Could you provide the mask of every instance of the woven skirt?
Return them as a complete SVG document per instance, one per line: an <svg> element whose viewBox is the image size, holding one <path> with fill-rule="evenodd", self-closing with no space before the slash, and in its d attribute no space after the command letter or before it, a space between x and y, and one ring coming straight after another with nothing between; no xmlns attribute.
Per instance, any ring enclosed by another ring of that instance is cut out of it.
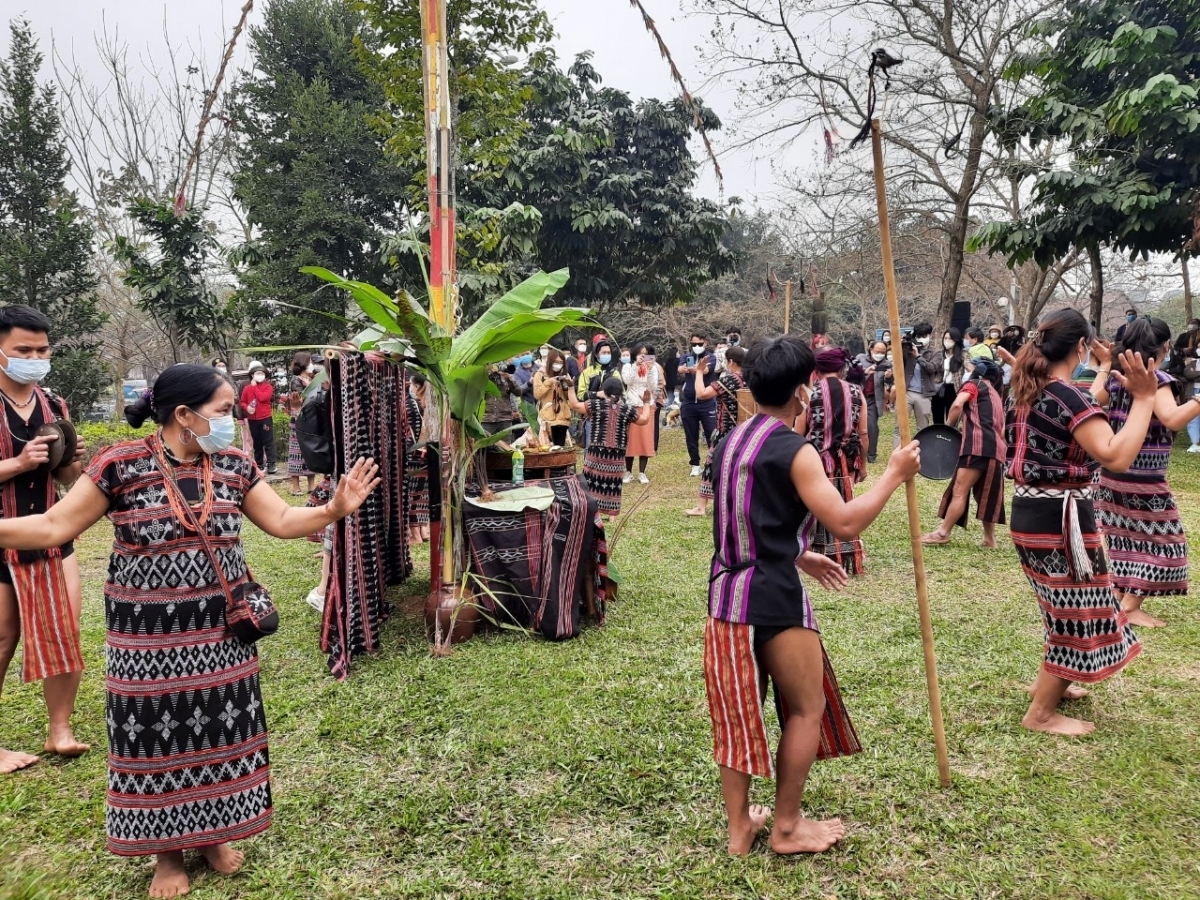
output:
<svg viewBox="0 0 1200 900"><path fill-rule="evenodd" d="M1127 473L1119 475L1102 470L1099 483L1094 492L1097 518L1107 546L1111 567L1111 582L1118 591L1141 596L1164 596L1183 595L1188 592L1188 547L1178 507L1165 478Z"/></svg>
<svg viewBox="0 0 1200 900"><path fill-rule="evenodd" d="M618 515L620 511L623 485L622 480L625 474L625 451L601 446L589 446L585 452L584 469L584 479L589 493L597 502L600 513L612 516Z"/></svg>
<svg viewBox="0 0 1200 900"><path fill-rule="evenodd" d="M1004 464L1001 460L965 455L960 457L955 473L943 496L938 513L939 519L945 519L953 494L955 485L962 470L973 470L981 473L971 489L977 508L977 517L981 522L1005 524ZM955 524L965 529L968 525L970 501Z"/></svg>
<svg viewBox="0 0 1200 900"><path fill-rule="evenodd" d="M301 453L296 432L296 420L293 416L289 421L289 433L288 448L287 471L288 475L294 477L309 476L317 474L308 470Z"/></svg>
<svg viewBox="0 0 1200 900"><path fill-rule="evenodd" d="M1143 649L1114 595L1091 500L1077 500L1082 537L1093 571L1091 580L1082 580L1071 569L1063 537L1063 500L1014 497L1010 532L1025 574L1037 597L1044 624L1044 669L1051 675L1076 682L1097 683L1120 671Z"/></svg>
<svg viewBox="0 0 1200 900"><path fill-rule="evenodd" d="M811 543L809 549L836 561L850 576L862 573L865 568L865 550L861 537L850 541L841 541L834 536L818 521L814 520ZM853 500L853 476L835 475L830 477L830 481L847 502Z"/></svg>

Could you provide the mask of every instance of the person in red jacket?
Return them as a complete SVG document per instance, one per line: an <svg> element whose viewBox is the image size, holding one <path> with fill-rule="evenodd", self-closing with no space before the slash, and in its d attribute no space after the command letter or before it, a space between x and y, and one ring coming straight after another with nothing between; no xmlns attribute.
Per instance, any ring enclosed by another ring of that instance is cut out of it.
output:
<svg viewBox="0 0 1200 900"><path fill-rule="evenodd" d="M273 386L268 379L266 370L261 362L251 361L249 368L251 382L242 389L240 400L241 407L249 424L254 450L255 461L260 468L264 468L268 475L276 474L276 458L272 426L273 404L275 391Z"/></svg>

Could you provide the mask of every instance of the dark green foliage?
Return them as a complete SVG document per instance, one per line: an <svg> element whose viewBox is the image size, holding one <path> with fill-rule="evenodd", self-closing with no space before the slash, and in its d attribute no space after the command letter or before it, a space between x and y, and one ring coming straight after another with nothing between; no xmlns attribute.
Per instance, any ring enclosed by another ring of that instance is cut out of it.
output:
<svg viewBox="0 0 1200 900"><path fill-rule="evenodd" d="M321 266L353 279L382 283L387 269L380 252L384 237L405 228L404 189L413 174L384 155L384 140L371 126L384 108L384 93L365 76L356 55L356 42L365 38L363 16L338 0L273 0L265 8L263 25L250 30L255 70L238 84L236 123L241 138L235 191L257 233L257 240L241 253L243 289L238 296L249 312L254 342L287 344L322 343L347 336L337 317L346 316L345 296L335 291L319 291L319 282L299 272L302 266ZM270 305L277 301L312 311Z"/></svg>
<svg viewBox="0 0 1200 900"><path fill-rule="evenodd" d="M231 311L210 287L204 271L216 249L216 242L205 226L201 210L190 206L179 216L169 202L140 199L129 205L127 213L149 240L149 245L137 244L122 236L115 238L113 253L126 270L123 278L126 284L140 293L139 306L159 324L171 339L175 362L182 362L181 351L185 346L204 351L218 350L225 356L228 348L226 333L231 330Z"/></svg>
<svg viewBox="0 0 1200 900"><path fill-rule="evenodd" d="M1076 248L1088 249L1106 246L1141 257L1158 252L1178 253L1193 234L1193 208L1200 182L1200 6L1192 0L1092 0L1069 5L1066 18L1042 24L1047 49L1012 68L1011 77L1037 79L1036 96L1003 118L1009 143L1025 138L1035 144L1052 141L1071 154L1071 163L1036 171L1032 202L1017 223L992 223L980 231L973 244L1007 255L1013 264L1033 260L1045 267Z"/></svg>
<svg viewBox="0 0 1200 900"><path fill-rule="evenodd" d="M569 266L572 278L556 301L591 307L629 303L661 305L692 299L701 285L729 269L732 259L721 243L727 219L718 205L692 195L698 168L687 147L695 122L681 101L633 100L624 92L603 88L588 54L581 55L566 73L559 70L551 53L537 57L528 81L535 95L526 111L530 123L504 169L469 183L464 192L479 191L480 205L502 208L517 200L539 210L541 221L533 241L536 264L547 271ZM707 129L716 130L720 123L712 113L705 111Z"/></svg>
<svg viewBox="0 0 1200 900"><path fill-rule="evenodd" d="M8 61L0 61L0 304L25 304L40 310L50 318L55 352L52 372L47 382L78 415L88 410L100 396L109 380L99 363L99 330L104 320L94 294L97 281L92 266L92 230L83 218L75 195L65 187L70 168L63 146L54 88L37 84L37 78L43 59L27 22L10 23L10 47Z"/></svg>

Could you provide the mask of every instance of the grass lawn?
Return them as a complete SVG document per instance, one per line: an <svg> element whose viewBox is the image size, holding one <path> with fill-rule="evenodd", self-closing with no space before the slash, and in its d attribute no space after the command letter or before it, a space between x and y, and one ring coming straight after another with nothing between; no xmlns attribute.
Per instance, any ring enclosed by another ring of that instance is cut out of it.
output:
<svg viewBox="0 0 1200 900"><path fill-rule="evenodd" d="M700 669L711 521L685 518L698 482L688 477L681 430L671 430L651 468L651 500L637 512L614 552L625 582L606 627L559 645L509 634L474 640L446 660L429 657L419 610L427 569L398 595L402 610L386 628L386 653L358 662L348 683L334 682L317 647L317 616L302 600L319 573L314 544L277 542L249 529L251 567L273 593L286 623L261 649L274 774L275 826L246 845L248 864L240 875L223 879L192 865L195 898L706 898L1200 898L1200 603L1186 597L1147 604L1172 627L1142 634L1147 650L1123 675L1101 685L1072 711L1097 723L1095 736L1073 741L1023 732L1018 725L1040 657L1040 616L1003 528L1001 551L979 549L979 526L926 554L954 784L939 790L928 715L904 504L899 494L866 536L869 571L840 596L813 589L820 623L866 752L848 760L816 764L806 798L809 815L842 817L850 832L834 851L816 858L778 859L760 845L747 859L729 860ZM88 667L77 709L76 731L96 749L76 762L49 761L0 782L0 898L136 898L146 895L150 862L119 859L104 852L105 733L102 588L111 530L104 522L77 544L85 574L84 640ZM0 707L0 737L9 748L40 748L46 716L37 687L20 685L16 662ZM1200 457L1177 452L1171 475L1190 536L1200 536ZM943 485L920 481L924 526L930 529ZM754 802L770 802L771 785L755 783Z"/></svg>

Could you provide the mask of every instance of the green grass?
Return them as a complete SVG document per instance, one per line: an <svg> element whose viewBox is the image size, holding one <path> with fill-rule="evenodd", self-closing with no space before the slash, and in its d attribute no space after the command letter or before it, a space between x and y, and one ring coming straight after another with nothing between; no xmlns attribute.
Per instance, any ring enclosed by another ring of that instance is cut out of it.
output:
<svg viewBox="0 0 1200 900"><path fill-rule="evenodd" d="M978 526L926 554L954 785L939 789L928 716L905 511L899 496L866 535L869 571L840 596L814 589L817 613L866 752L851 759L816 764L806 799L810 815L841 815L850 833L834 851L816 858L780 859L760 847L745 860L728 859L700 669L711 521L684 518L698 483L687 476L680 431L672 430L650 471L652 499L636 515L615 550L625 583L606 627L559 645L507 634L475 639L446 660L429 657L419 610L424 577L405 586L381 656L358 662L348 683L334 683L317 648L317 616L302 601L319 573L313 544L247 536L251 563L259 580L270 586L285 620L283 631L262 644L264 691L272 734L276 825L247 844L248 866L229 880L194 867L195 898L709 898L1200 898L1200 604L1189 598L1149 604L1172 627L1143 634L1147 652L1126 671L1074 707L1099 725L1095 736L1075 742L1027 733L1017 727L1040 656L1040 617L1003 528L1001 552L982 551ZM99 748L75 763L49 761L0 782L0 837L9 858L0 862L0 898L133 898L145 895L150 863L118 859L103 850L104 753ZM104 733L102 580L110 531L105 523L78 544L85 575L84 637L88 666L75 720L80 736L102 749ZM13 683L0 702L0 735L9 747L41 747L45 715L37 689ZM1190 535L1200 535L1200 458L1179 453L1171 474ZM920 481L923 524L929 529L943 484ZM755 801L769 802L772 787L755 783Z"/></svg>

